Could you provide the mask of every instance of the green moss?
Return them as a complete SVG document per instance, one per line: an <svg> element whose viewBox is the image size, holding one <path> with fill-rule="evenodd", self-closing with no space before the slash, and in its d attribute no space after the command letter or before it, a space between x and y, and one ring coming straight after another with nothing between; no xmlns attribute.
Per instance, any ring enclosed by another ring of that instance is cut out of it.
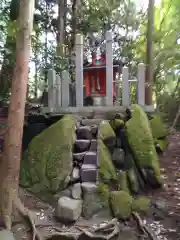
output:
<svg viewBox="0 0 180 240"><path fill-rule="evenodd" d="M137 198L133 200L132 205L132 211L140 213L147 213L149 209L150 205L150 199L148 197L140 196L138 197Z"/></svg>
<svg viewBox="0 0 180 240"><path fill-rule="evenodd" d="M127 176L125 171L120 171L118 174L118 180L119 186L119 190L121 190L129 193L128 183L127 180Z"/></svg>
<svg viewBox="0 0 180 240"><path fill-rule="evenodd" d="M167 138L163 138L165 139L156 139L154 140L156 148L157 148L162 151L160 152L162 152L166 149L168 145L168 141Z"/></svg>
<svg viewBox="0 0 180 240"><path fill-rule="evenodd" d="M120 119L114 119L110 121L110 124L114 131L118 128L124 126L124 121Z"/></svg>
<svg viewBox="0 0 180 240"><path fill-rule="evenodd" d="M113 213L116 218L121 219L126 219L130 217L132 206L132 198L127 192L123 191L114 191L110 193L110 202Z"/></svg>
<svg viewBox="0 0 180 240"><path fill-rule="evenodd" d="M116 137L115 133L111 126L109 122L105 120L103 120L99 125L99 136L102 140L106 140L104 139L111 137Z"/></svg>
<svg viewBox="0 0 180 240"><path fill-rule="evenodd" d="M48 194L64 188L65 182L65 178L71 173L72 169L72 150L75 139L75 122L71 115L66 115L56 123L52 125L37 136L32 140L26 152L23 154L21 162L20 179L20 184L36 194L42 192Z"/></svg>
<svg viewBox="0 0 180 240"><path fill-rule="evenodd" d="M131 190L133 191L131 192L138 193L139 189L139 185L135 170L132 168L127 171L127 176Z"/></svg>
<svg viewBox="0 0 180 240"><path fill-rule="evenodd" d="M99 171L100 182L109 183L111 180L116 179L117 179L115 167L114 168L113 164L111 160L111 156L110 153L108 149L105 145L101 139L98 139L98 147L99 151L98 155L100 168Z"/></svg>
<svg viewBox="0 0 180 240"><path fill-rule="evenodd" d="M107 208L109 201L109 190L108 185L101 183L98 185L98 191L99 197L102 203L102 205L106 206Z"/></svg>
<svg viewBox="0 0 180 240"><path fill-rule="evenodd" d="M164 137L168 135L168 132L160 116L158 115L154 115L152 119L148 122L150 122L150 126L152 131L153 138L157 139L160 138Z"/></svg>
<svg viewBox="0 0 180 240"><path fill-rule="evenodd" d="M129 144L130 145L137 164L140 169L150 167L154 172L155 177L157 182L161 184L160 170L159 161L154 144L154 140L152 134L149 122L147 116L140 106L136 105L132 105L132 117L126 124L127 135Z"/></svg>

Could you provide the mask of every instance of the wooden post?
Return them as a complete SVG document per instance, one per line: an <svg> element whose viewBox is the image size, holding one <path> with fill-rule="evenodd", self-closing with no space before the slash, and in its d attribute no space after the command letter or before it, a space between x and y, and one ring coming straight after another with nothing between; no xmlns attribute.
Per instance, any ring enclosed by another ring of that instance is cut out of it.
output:
<svg viewBox="0 0 180 240"><path fill-rule="evenodd" d="M139 63L141 64L138 64L137 82L137 103L142 106L145 106L145 65L143 63Z"/></svg>
<svg viewBox="0 0 180 240"><path fill-rule="evenodd" d="M62 99L62 107L69 107L69 75L68 71L64 70L62 73L61 89Z"/></svg>
<svg viewBox="0 0 180 240"><path fill-rule="evenodd" d="M56 104L57 108L61 107L61 79L59 75L56 75Z"/></svg>
<svg viewBox="0 0 180 240"><path fill-rule="evenodd" d="M129 72L128 67L124 66L126 67L123 67L122 72L122 105L128 107L130 104L130 96L129 81Z"/></svg>
<svg viewBox="0 0 180 240"><path fill-rule="evenodd" d="M108 106L112 106L113 104L113 59L112 42L112 33L111 31L107 31L106 34L106 105Z"/></svg>
<svg viewBox="0 0 180 240"><path fill-rule="evenodd" d="M53 112L56 104L56 85L55 87L56 81L56 74L55 70L51 69L49 69L48 74L48 107L50 112Z"/></svg>
<svg viewBox="0 0 180 240"><path fill-rule="evenodd" d="M76 58L75 62L76 66L75 69L76 67L76 106L78 107L82 107L83 105L83 97L84 99L83 92L83 86L84 82L83 71L83 36L81 34L77 34L76 37Z"/></svg>

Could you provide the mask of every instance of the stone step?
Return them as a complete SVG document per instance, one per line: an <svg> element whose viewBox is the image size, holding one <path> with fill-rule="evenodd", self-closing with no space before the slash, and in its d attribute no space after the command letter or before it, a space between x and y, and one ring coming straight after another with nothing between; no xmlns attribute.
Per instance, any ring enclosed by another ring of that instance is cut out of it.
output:
<svg viewBox="0 0 180 240"><path fill-rule="evenodd" d="M91 126L91 130L93 137L93 138L97 138L98 130L98 125L93 125Z"/></svg>
<svg viewBox="0 0 180 240"><path fill-rule="evenodd" d="M81 170L93 169L97 169L95 164L84 164L81 166Z"/></svg>
<svg viewBox="0 0 180 240"><path fill-rule="evenodd" d="M72 152L76 153L80 153L88 151L91 143L90 140L84 139L77 139L74 144L74 151Z"/></svg>
<svg viewBox="0 0 180 240"><path fill-rule="evenodd" d="M73 153L73 160L79 162L83 162L85 154L86 154L86 150L85 152L75 153ZM91 142L91 144L92 144L92 143Z"/></svg>
<svg viewBox="0 0 180 240"><path fill-rule="evenodd" d="M77 128L76 131L77 139L82 139L91 140L93 137L91 130L91 127L89 126L81 126Z"/></svg>
<svg viewBox="0 0 180 240"><path fill-rule="evenodd" d="M92 139L90 144L89 151L93 151L96 152L97 150L97 140L96 139Z"/></svg>
<svg viewBox="0 0 180 240"><path fill-rule="evenodd" d="M99 125L103 120L104 119L100 119L96 118L98 119L82 119L81 121L81 125L86 126Z"/></svg>
<svg viewBox="0 0 180 240"><path fill-rule="evenodd" d="M81 184L82 192L85 193L91 193L96 191L98 187L97 188L97 184L90 182L85 182Z"/></svg>
<svg viewBox="0 0 180 240"><path fill-rule="evenodd" d="M82 169L81 172L81 180L82 184L84 182L90 182L95 183L97 182L98 174L98 170L95 168L85 168L87 169Z"/></svg>
<svg viewBox="0 0 180 240"><path fill-rule="evenodd" d="M97 166L97 153L95 152L89 151L85 154L84 158L83 165L87 165L90 164Z"/></svg>

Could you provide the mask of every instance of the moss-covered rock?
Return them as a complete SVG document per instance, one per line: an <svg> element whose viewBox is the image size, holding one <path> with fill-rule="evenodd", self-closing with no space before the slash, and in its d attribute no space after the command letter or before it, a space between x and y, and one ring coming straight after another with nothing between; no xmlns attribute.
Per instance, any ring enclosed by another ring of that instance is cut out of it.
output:
<svg viewBox="0 0 180 240"><path fill-rule="evenodd" d="M98 138L98 159L100 168L99 171L99 178L101 183L107 183L107 184L111 182L111 180L113 180L117 179L116 171L111 159L111 155L108 148L107 147L100 138L99 140Z"/></svg>
<svg viewBox="0 0 180 240"><path fill-rule="evenodd" d="M119 219L124 219L122 220L129 218L131 213L132 205L132 200L133 202L132 196L130 196L127 192L123 191L112 191L110 194L110 203L114 216Z"/></svg>
<svg viewBox="0 0 180 240"><path fill-rule="evenodd" d="M109 206L109 189L108 185L101 183L99 183L98 188L98 192L97 190L99 197L99 198L101 202L103 207L105 207Z"/></svg>
<svg viewBox="0 0 180 240"><path fill-rule="evenodd" d="M157 150L158 151L162 152L166 149L168 145L168 141L167 138L162 138L164 139L154 139L154 143Z"/></svg>
<svg viewBox="0 0 180 240"><path fill-rule="evenodd" d="M140 106L135 104L136 105L132 105L132 118L128 121L126 123L126 130L129 144L132 150L134 158L138 167L142 172L142 173L146 179L144 180L149 181L149 183L153 186L162 184L161 183L160 170L159 161L154 144L154 140L152 134L150 126L149 121L146 114L142 109ZM151 182L150 180L151 177Z"/></svg>
<svg viewBox="0 0 180 240"><path fill-rule="evenodd" d="M149 209L150 205L150 199L148 197L142 196L140 196L135 199L133 199L132 206L132 211L140 213L147 213Z"/></svg>
<svg viewBox="0 0 180 240"><path fill-rule="evenodd" d="M110 121L110 124L114 131L116 131L117 128L125 126L124 125L124 121L120 119L114 119Z"/></svg>
<svg viewBox="0 0 180 240"><path fill-rule="evenodd" d="M150 125L152 133L154 139L157 139L165 137L169 134L168 133L167 129L162 120L160 116L158 115L153 115L151 120L150 121Z"/></svg>
<svg viewBox="0 0 180 240"><path fill-rule="evenodd" d="M118 174L118 179L119 189L117 190L121 190L126 192L129 193L128 181L127 180L127 175L125 171L120 171Z"/></svg>
<svg viewBox="0 0 180 240"><path fill-rule="evenodd" d="M116 137L115 133L110 124L107 120L103 120L99 125L98 133L100 140L101 138L104 142L105 139L114 137L114 138Z"/></svg>
<svg viewBox="0 0 180 240"><path fill-rule="evenodd" d="M132 192L134 193L138 193L139 189L139 184L137 176L135 170L132 168L128 170L127 173L127 177L129 182L129 186L130 186Z"/></svg>
<svg viewBox="0 0 180 240"><path fill-rule="evenodd" d="M72 156L73 146L75 139L75 122L71 115L66 115L60 120L56 123L52 125L37 136L33 139L29 145L28 149L23 154L21 162L20 179L20 184L24 187L35 193L40 193L45 196L49 194L53 193L64 188L66 184L66 177L71 173L72 169Z"/></svg>

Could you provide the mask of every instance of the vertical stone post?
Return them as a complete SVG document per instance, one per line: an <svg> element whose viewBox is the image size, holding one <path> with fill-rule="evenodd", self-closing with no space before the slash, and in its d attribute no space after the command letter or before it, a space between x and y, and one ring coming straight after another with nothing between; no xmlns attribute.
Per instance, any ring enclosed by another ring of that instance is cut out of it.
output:
<svg viewBox="0 0 180 240"><path fill-rule="evenodd" d="M82 107L83 105L83 97L84 99L83 92L84 79L83 72L83 36L81 34L77 34L76 37L76 56L75 60L76 68L75 66L76 78L76 106L78 107Z"/></svg>
<svg viewBox="0 0 180 240"><path fill-rule="evenodd" d="M56 75L56 104L57 108L61 107L61 79L59 75Z"/></svg>
<svg viewBox="0 0 180 240"><path fill-rule="evenodd" d="M55 70L51 69L49 69L48 74L48 104L49 112L53 112L55 111L56 99L56 74Z"/></svg>
<svg viewBox="0 0 180 240"><path fill-rule="evenodd" d="M62 96L61 101L62 107L67 108L65 107L69 107L69 85L70 83L69 72L65 70L62 72L61 79L61 94Z"/></svg>
<svg viewBox="0 0 180 240"><path fill-rule="evenodd" d="M113 104L113 58L112 41L112 33L111 31L107 31L106 34L106 105L108 106L112 106Z"/></svg>
<svg viewBox="0 0 180 240"><path fill-rule="evenodd" d="M126 107L128 107L130 104L130 95L129 80L129 72L128 67L124 66L122 70L122 105Z"/></svg>
<svg viewBox="0 0 180 240"><path fill-rule="evenodd" d="M137 80L137 103L142 106L144 107L145 105L145 64L141 63L139 64L138 65Z"/></svg>

